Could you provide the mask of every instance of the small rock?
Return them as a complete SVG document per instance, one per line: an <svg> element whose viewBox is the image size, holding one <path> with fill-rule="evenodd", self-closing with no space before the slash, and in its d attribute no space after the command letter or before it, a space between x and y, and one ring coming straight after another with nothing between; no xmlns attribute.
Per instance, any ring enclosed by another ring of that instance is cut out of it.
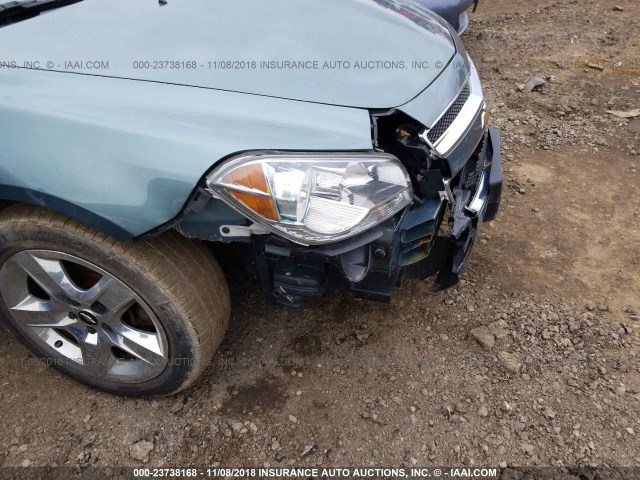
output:
<svg viewBox="0 0 640 480"><path fill-rule="evenodd" d="M88 414L84 417L83 422L84 423L88 423L91 419L91 415Z"/></svg>
<svg viewBox="0 0 640 480"><path fill-rule="evenodd" d="M361 342L365 342L365 340L370 336L366 333L362 332L357 332L356 335L357 340Z"/></svg>
<svg viewBox="0 0 640 480"><path fill-rule="evenodd" d="M175 414L182 410L184 406L185 402L185 398L183 395L179 395L181 396L176 397L170 409L171 413Z"/></svg>
<svg viewBox="0 0 640 480"><path fill-rule="evenodd" d="M511 333L505 327L508 325L503 321L498 321L500 322L495 322L487 326L497 341L505 338Z"/></svg>
<svg viewBox="0 0 640 480"><path fill-rule="evenodd" d="M289 415L288 417L289 421L291 421L293 423L297 423L298 421L298 419L293 415Z"/></svg>
<svg viewBox="0 0 640 480"><path fill-rule="evenodd" d="M309 444L311 445L306 446L301 455L301 458L304 458L314 454L317 450L318 449L318 445L314 444Z"/></svg>
<svg viewBox="0 0 640 480"><path fill-rule="evenodd" d="M539 89L547 83L544 79L537 77L529 77L525 83L518 86L519 90L525 93L529 93L535 89Z"/></svg>
<svg viewBox="0 0 640 480"><path fill-rule="evenodd" d="M470 331L471 336L487 350L491 349L495 344L495 337L493 333L485 326L480 326L482 327L475 328Z"/></svg>
<svg viewBox="0 0 640 480"><path fill-rule="evenodd" d="M534 445L524 442L520 445L522 451L528 455L532 456L534 454L535 450L535 449Z"/></svg>
<svg viewBox="0 0 640 480"><path fill-rule="evenodd" d="M402 403L402 399L400 397L396 396L394 396L393 398L392 396L392 400L397 404L401 404Z"/></svg>
<svg viewBox="0 0 640 480"><path fill-rule="evenodd" d="M33 463L30 459L26 459L22 461L21 466L25 468L30 467Z"/></svg>
<svg viewBox="0 0 640 480"><path fill-rule="evenodd" d="M277 439L273 439L271 447L271 450L275 451L279 449L280 448L280 444Z"/></svg>
<svg viewBox="0 0 640 480"><path fill-rule="evenodd" d="M505 351L500 351L497 356L500 362L503 367L508 371L513 373L517 373L521 368L521 364L518 357L515 355Z"/></svg>
<svg viewBox="0 0 640 480"><path fill-rule="evenodd" d="M142 462L146 462L150 453L154 448L153 442L144 440L136 443L130 447L130 453L131 457Z"/></svg>
<svg viewBox="0 0 640 480"><path fill-rule="evenodd" d="M487 417L488 415L488 409L484 405L480 407L478 411L478 415L482 417Z"/></svg>
<svg viewBox="0 0 640 480"><path fill-rule="evenodd" d="M550 407L546 407L543 411L542 414L546 417L551 419L555 418L556 414Z"/></svg>
<svg viewBox="0 0 640 480"><path fill-rule="evenodd" d="M626 384L628 391L634 394L636 394L640 393L640 376L634 376L626 380Z"/></svg>
<svg viewBox="0 0 640 480"><path fill-rule="evenodd" d="M243 423L241 422L235 422L231 425L234 431L239 432L243 427Z"/></svg>
<svg viewBox="0 0 640 480"><path fill-rule="evenodd" d="M612 7L612 9L613 11L620 12L624 11L624 8L622 6L616 5Z"/></svg>

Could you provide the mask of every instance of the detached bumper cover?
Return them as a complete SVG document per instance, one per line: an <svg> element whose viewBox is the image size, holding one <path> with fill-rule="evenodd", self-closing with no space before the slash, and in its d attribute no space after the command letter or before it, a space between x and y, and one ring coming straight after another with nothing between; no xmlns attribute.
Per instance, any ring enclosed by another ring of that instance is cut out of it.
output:
<svg viewBox="0 0 640 480"><path fill-rule="evenodd" d="M477 190L470 202L466 205L459 201L454 205L452 233L449 238L438 237L435 241L439 244L434 246L438 255L425 268L421 276L425 277L432 275L439 259L445 259L438 269L438 275L430 290L436 292L450 287L457 283L468 266L479 232L481 223L495 219L499 209L502 189L503 173L500 151L500 134L497 129L489 128L486 147L484 151L484 167ZM453 191L457 201L463 198L462 191Z"/></svg>
<svg viewBox="0 0 640 480"><path fill-rule="evenodd" d="M499 129L489 128L489 137L492 141L490 144L492 150L491 157L491 161L489 181L488 204L483 221L490 221L495 219L499 210L501 199L503 179L503 169L500 152L501 141Z"/></svg>

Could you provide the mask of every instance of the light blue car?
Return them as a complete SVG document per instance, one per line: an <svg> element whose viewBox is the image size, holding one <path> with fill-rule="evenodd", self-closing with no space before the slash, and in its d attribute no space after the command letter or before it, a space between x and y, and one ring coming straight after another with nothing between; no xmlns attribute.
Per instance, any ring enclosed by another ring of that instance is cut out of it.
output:
<svg viewBox="0 0 640 480"><path fill-rule="evenodd" d="M211 359L227 328L231 309L226 279L209 247L216 244L229 263L246 266L270 301L288 309L335 289L350 290L355 297L388 302L402 278L433 278L432 292L454 285L466 269L481 224L497 215L502 181L499 133L488 127L486 104L476 70L451 25L410 1L397 10L371 0L237 0L229 3L210 0L131 1L127 0L21 0L0 4L0 312L5 326L36 354L75 379L102 390L129 396L169 395L192 385Z"/></svg>

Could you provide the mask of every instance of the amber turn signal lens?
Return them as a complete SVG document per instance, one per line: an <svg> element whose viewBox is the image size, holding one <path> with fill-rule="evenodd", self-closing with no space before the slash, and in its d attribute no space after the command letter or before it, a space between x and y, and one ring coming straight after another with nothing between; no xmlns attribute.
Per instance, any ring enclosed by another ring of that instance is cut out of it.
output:
<svg viewBox="0 0 640 480"><path fill-rule="evenodd" d="M225 184L242 186L248 189L257 190L264 193L269 194L271 193L264 174L263 169L261 164L255 164L241 167L234 170L225 176L223 180Z"/></svg>
<svg viewBox="0 0 640 480"><path fill-rule="evenodd" d="M241 202L249 208L263 217L269 220L275 221L279 220L272 197L264 197L258 196L236 191L229 192L239 201Z"/></svg>

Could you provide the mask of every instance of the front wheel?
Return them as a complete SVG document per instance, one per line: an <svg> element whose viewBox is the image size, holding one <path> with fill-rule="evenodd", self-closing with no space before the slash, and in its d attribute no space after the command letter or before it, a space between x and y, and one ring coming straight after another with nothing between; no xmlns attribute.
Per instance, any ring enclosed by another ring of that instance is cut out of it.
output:
<svg viewBox="0 0 640 480"><path fill-rule="evenodd" d="M173 231L143 243L120 242L109 236L61 215L31 206L12 206L0 212L0 310L7 328L35 354L74 379L101 390L127 396L159 396L172 394L192 385L210 361L226 330L230 313L228 287L218 264L203 245L189 241Z"/></svg>

